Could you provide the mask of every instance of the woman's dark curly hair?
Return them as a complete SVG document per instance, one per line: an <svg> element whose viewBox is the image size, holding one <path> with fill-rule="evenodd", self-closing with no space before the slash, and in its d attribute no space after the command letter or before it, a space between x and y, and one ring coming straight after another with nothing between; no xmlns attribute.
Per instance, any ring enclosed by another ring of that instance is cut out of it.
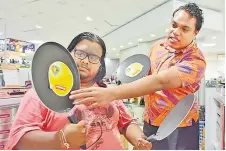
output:
<svg viewBox="0 0 226 151"><path fill-rule="evenodd" d="M106 68L104 58L105 60L106 52L106 47L104 41L98 36L92 33L88 32L84 32L78 35L72 40L67 49L71 52L72 51L73 51L75 47L79 42L83 40L87 40L98 43L101 46L102 50L102 54L100 62L101 64L99 68L99 70L95 78L94 77L94 81L99 85L97 86L103 87L107 87L105 83L102 82L102 79L105 77L106 73Z"/></svg>
<svg viewBox="0 0 226 151"><path fill-rule="evenodd" d="M196 5L198 4L193 3L190 3L186 4L182 6L181 6L177 9L174 11L173 16L173 18L177 11L178 12L180 10L184 10L189 13L191 17L195 17L196 19L196 30L198 30L198 32L201 28L204 21L204 19L202 9L201 9Z"/></svg>

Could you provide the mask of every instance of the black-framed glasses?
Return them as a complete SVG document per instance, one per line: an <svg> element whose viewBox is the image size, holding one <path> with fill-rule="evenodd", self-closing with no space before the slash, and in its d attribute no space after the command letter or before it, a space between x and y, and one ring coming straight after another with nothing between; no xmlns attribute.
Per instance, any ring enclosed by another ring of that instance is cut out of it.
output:
<svg viewBox="0 0 226 151"><path fill-rule="evenodd" d="M85 52L80 50L74 49L74 57L75 57L82 60L86 58L87 56L89 61L89 62L94 64L98 64L100 61L100 57L96 55L92 54L88 54Z"/></svg>

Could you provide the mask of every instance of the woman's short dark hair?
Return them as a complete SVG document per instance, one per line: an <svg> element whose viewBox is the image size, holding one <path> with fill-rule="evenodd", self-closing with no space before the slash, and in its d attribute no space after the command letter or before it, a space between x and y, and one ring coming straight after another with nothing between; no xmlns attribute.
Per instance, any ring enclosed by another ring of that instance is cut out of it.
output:
<svg viewBox="0 0 226 151"><path fill-rule="evenodd" d="M67 49L71 52L72 51L73 51L75 47L79 42L83 40L87 40L98 43L101 46L102 50L102 54L100 62L101 64L98 72L95 78L94 77L94 81L99 85L97 86L103 87L107 87L105 83L103 83L102 79L105 77L106 73L106 68L104 58L105 60L106 52L106 47L104 42L99 36L89 32L84 32L78 35L72 40Z"/></svg>

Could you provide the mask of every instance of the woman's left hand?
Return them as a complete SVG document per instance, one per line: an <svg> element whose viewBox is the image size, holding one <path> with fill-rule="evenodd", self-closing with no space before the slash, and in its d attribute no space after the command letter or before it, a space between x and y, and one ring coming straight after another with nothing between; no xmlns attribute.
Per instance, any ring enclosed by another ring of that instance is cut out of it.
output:
<svg viewBox="0 0 226 151"><path fill-rule="evenodd" d="M92 103L93 104L89 106L89 108L93 108L99 106L106 105L104 104L109 104L110 102L115 100L115 95L114 97L113 89L109 88L93 87L90 88L86 88L78 90L72 91L70 97L68 97L72 100L74 100L76 101L75 105L82 104Z"/></svg>
<svg viewBox="0 0 226 151"><path fill-rule="evenodd" d="M148 140L146 140L142 138L140 138L139 140L138 138L138 142L137 145L132 149L137 150L151 150L152 146L152 143L147 141Z"/></svg>

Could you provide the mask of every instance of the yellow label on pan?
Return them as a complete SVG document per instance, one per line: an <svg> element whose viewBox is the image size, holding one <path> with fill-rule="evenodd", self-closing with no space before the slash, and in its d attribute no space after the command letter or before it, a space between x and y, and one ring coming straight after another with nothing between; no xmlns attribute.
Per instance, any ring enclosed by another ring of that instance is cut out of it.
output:
<svg viewBox="0 0 226 151"><path fill-rule="evenodd" d="M71 90L74 82L73 75L71 71L68 66L64 63L59 61L56 61L50 65L48 74L50 87L58 96L66 96Z"/></svg>
<svg viewBox="0 0 226 151"><path fill-rule="evenodd" d="M134 63L130 65L126 68L125 72L126 76L131 77L131 78L136 76L142 71L143 67L144 66L139 63Z"/></svg>

